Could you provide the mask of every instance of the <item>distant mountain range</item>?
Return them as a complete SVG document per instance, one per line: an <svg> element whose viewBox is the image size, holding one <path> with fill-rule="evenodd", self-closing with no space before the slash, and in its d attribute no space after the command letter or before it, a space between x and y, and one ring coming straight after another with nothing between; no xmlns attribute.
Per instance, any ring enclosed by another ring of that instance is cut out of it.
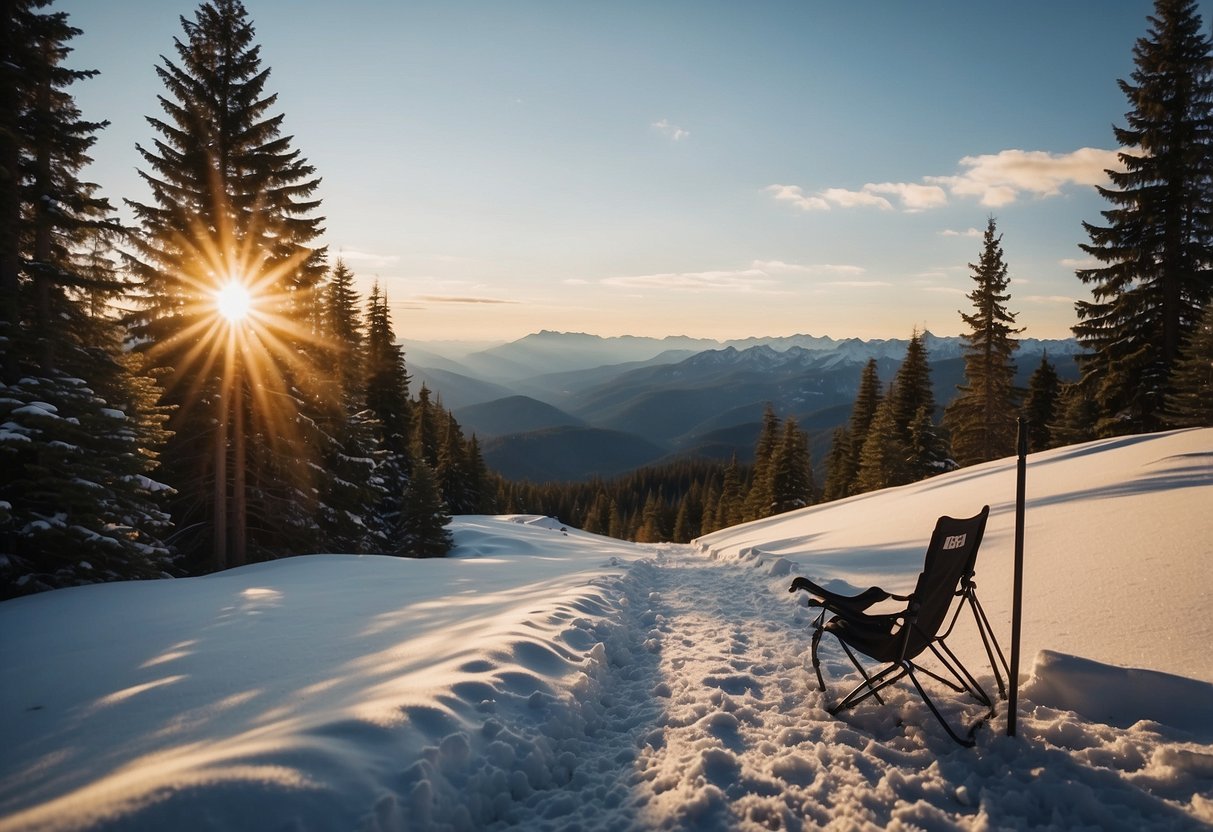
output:
<svg viewBox="0 0 1213 832"><path fill-rule="evenodd" d="M487 465L510 479L569 481L616 474L679 455L750 458L765 405L770 402L781 417L794 416L811 434L816 463L822 463L833 429L847 421L864 363L876 357L883 382L892 380L907 348L908 339L860 340L801 335L719 342L706 339L621 337L615 338L545 331L489 348L469 348L465 345L404 342L414 390L425 384L454 414L466 431L480 437ZM963 379L963 339L924 334L936 400L941 409L954 395ZM1078 377L1074 356L1081 351L1075 341L1023 339L1016 357L1020 384L1025 384L1046 351L1064 380Z"/></svg>

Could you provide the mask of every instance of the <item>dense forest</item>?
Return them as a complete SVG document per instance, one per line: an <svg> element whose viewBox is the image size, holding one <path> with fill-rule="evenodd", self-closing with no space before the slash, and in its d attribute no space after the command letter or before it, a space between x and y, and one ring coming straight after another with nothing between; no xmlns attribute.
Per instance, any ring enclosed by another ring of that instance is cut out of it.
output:
<svg viewBox="0 0 1213 832"><path fill-rule="evenodd" d="M1110 171L1102 223L1086 222L1083 249L1097 265L1076 272L1092 299L1078 302L1075 334L1084 350L1079 381L1064 385L1046 356L1024 390L1014 386L1017 333L1002 238L991 216L971 274L970 309L959 313L966 330L965 381L946 408L937 407L925 347L916 331L894 378L881 380L869 361L848 421L833 433L816 482L810 438L794 420L766 409L752 464L686 459L607 481L569 484L509 483L487 470L478 444L424 386L414 391L382 288L359 297L353 272L324 245L318 173L286 132L247 10L238 0L203 1L154 70L163 85L141 154L144 197L124 199L130 223L86 176L90 149L106 122L89 120L76 107L71 88L97 74L65 65L78 31L50 0L12 0L0 17L0 597L105 580L198 574L271 558L318 551L440 557L449 550L452 513L544 513L589 531L640 541L686 541L716 528L920 479L1014 453L1018 416L1026 417L1034 450L1100 437L1213 422L1213 48L1192 0L1157 0L1148 33L1134 47L1135 71L1119 84L1129 103L1125 126L1113 128L1124 170Z"/></svg>

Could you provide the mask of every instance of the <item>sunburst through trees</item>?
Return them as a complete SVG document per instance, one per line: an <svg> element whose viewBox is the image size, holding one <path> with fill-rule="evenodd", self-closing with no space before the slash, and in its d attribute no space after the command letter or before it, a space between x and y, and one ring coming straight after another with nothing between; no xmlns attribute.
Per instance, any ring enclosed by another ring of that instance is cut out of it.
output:
<svg viewBox="0 0 1213 832"><path fill-rule="evenodd" d="M322 231L313 194L320 179L281 133L282 115L266 116L276 97L264 90L269 71L262 69L251 23L239 0L217 0L200 6L194 20L181 20L186 38L176 40L177 63L167 59L156 69L167 91L158 99L166 117L147 119L158 135L151 148L139 147L148 168L140 173L152 191L152 204L131 203L144 232L135 238L131 267L145 287L142 308L133 320L150 364L165 387L167 402L174 406L166 471L181 495L174 507L182 546L199 560L207 550L216 569L247 561L250 549L273 549L297 540L302 546L315 523L306 501L314 499L318 440L306 434L314 421L306 416L316 402L318 334L312 293L324 274L324 250L311 244Z"/></svg>

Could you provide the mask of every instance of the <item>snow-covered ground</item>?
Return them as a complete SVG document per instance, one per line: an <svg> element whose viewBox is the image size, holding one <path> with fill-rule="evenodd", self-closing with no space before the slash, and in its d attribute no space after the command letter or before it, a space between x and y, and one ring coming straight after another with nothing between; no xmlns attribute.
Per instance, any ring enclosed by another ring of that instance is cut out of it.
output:
<svg viewBox="0 0 1213 832"><path fill-rule="evenodd" d="M1005 828L1208 829L1213 818L1213 429L1109 440L1031 456L1029 465L1022 684L1018 736L1006 737L1006 703L970 750L954 745L907 687L832 719L807 664L811 613L786 588L795 573L838 587L911 588L937 515L969 516L988 503L992 512L978 564L978 592L1004 646L1008 646L1015 476L1013 459L718 532L690 546L629 544L568 529L547 518L461 517L454 524L457 556L443 561L312 554L193 579L73 588L0 603L0 830L235 829L262 830L781 828L1000 829ZM854 682L836 642L826 638L821 651L834 694ZM990 672L965 620L949 642L980 676ZM981 710L943 692L948 714L971 719Z"/></svg>

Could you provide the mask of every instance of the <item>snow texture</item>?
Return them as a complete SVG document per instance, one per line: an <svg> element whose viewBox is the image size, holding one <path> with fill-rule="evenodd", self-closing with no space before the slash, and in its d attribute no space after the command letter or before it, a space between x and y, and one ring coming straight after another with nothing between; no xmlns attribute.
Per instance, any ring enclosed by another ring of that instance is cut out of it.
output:
<svg viewBox="0 0 1213 832"><path fill-rule="evenodd" d="M988 503L992 514L978 564L979 596L1007 648L1013 531L1014 460L991 463L906 487L790 513L708 535L692 546L626 544L537 517L459 517L453 524L456 557L434 560L342 555L301 556L199 578L76 587L0 603L0 830L158 829L339 830L472 829L1207 829L1213 826L1213 620L1207 604L1213 529L1213 429L1111 440L1034 455L1029 464L1024 627L1025 666L1016 737L1006 737L1006 702L968 750L952 743L911 690L901 685L835 719L823 707L858 679L832 638L821 645L829 692L820 693L807 662L812 611L786 589L794 573L843 590L878 584L896 592L912 586L937 515L969 516ZM986 683L991 673L964 621L949 642ZM941 690L938 698L953 719L973 720L981 709Z"/></svg>

